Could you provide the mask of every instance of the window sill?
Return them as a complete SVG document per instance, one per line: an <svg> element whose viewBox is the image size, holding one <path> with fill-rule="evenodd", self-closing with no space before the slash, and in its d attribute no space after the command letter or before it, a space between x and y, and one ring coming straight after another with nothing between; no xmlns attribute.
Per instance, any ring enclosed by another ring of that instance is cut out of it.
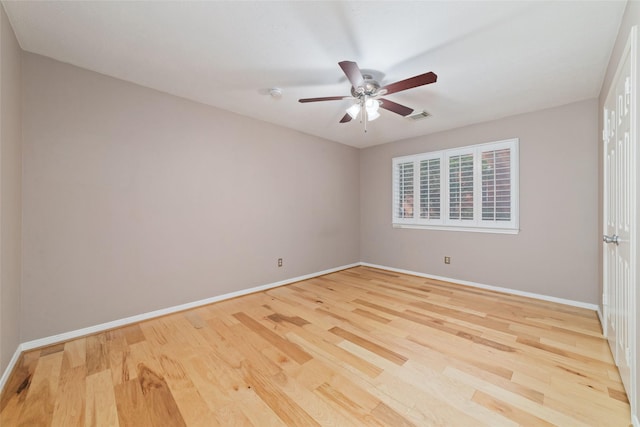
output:
<svg viewBox="0 0 640 427"><path fill-rule="evenodd" d="M474 227L449 226L441 225L429 225L407 224L403 224L393 223L391 227L395 228L418 229L444 231L467 232L489 233L496 234L513 234L511 235L519 234L520 229L502 228Z"/></svg>

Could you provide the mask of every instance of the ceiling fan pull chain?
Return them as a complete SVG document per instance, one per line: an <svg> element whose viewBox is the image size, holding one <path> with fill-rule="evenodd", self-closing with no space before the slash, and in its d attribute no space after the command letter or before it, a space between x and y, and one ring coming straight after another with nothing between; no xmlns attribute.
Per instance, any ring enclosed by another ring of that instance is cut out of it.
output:
<svg viewBox="0 0 640 427"><path fill-rule="evenodd" d="M363 98L362 103L362 108L361 108L363 116L364 122L364 132L367 133L367 118L368 113L366 109L366 94Z"/></svg>

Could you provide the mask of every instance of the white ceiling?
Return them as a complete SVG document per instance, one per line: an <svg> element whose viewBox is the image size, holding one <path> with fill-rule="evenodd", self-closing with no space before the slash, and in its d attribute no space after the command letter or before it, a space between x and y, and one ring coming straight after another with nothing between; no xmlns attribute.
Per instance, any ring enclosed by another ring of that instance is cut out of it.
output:
<svg viewBox="0 0 640 427"><path fill-rule="evenodd" d="M626 1L386 1L364 2L330 1L214 1L210 2L28 1L2 1L22 49L247 116L356 147L366 147L598 96ZM437 83L389 95L389 99L419 111L426 110L433 116L417 122L381 109L381 118L369 124L366 135L360 122L338 123L350 101L346 100L301 104L298 98L349 95L350 85L337 63L343 60L356 61L361 69L380 71L383 85L430 71L439 75ZM280 100L268 96L268 88L279 87L284 92Z"/></svg>

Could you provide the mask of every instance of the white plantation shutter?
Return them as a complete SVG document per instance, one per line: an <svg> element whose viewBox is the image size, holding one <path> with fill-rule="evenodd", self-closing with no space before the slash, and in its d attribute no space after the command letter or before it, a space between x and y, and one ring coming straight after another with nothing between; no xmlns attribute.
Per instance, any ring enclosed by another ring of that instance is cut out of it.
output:
<svg viewBox="0 0 640 427"><path fill-rule="evenodd" d="M440 200L441 182L440 178L441 162L441 158L432 158L420 161L420 218L436 220L440 219Z"/></svg>
<svg viewBox="0 0 640 427"><path fill-rule="evenodd" d="M395 226L408 227L518 233L518 139L511 140L395 158L393 160L393 210L392 221Z"/></svg>
<svg viewBox="0 0 640 427"><path fill-rule="evenodd" d="M499 221L511 221L511 161L510 148L500 150L488 151L482 152L482 220Z"/></svg>
<svg viewBox="0 0 640 427"><path fill-rule="evenodd" d="M449 156L449 220L474 220L474 157L472 152L468 154L455 155Z"/></svg>
<svg viewBox="0 0 640 427"><path fill-rule="evenodd" d="M402 162L395 165L394 172L396 184L393 186L396 191L394 197L394 218L414 218L414 162Z"/></svg>

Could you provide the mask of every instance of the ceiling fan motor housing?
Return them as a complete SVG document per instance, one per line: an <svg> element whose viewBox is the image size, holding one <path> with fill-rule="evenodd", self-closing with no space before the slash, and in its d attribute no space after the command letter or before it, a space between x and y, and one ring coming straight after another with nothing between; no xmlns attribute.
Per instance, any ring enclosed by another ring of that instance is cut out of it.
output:
<svg viewBox="0 0 640 427"><path fill-rule="evenodd" d="M380 88L380 84L369 75L364 74L362 77L364 81L361 86L351 88L351 92L352 96L356 98L360 98L364 96L373 96L377 95Z"/></svg>

